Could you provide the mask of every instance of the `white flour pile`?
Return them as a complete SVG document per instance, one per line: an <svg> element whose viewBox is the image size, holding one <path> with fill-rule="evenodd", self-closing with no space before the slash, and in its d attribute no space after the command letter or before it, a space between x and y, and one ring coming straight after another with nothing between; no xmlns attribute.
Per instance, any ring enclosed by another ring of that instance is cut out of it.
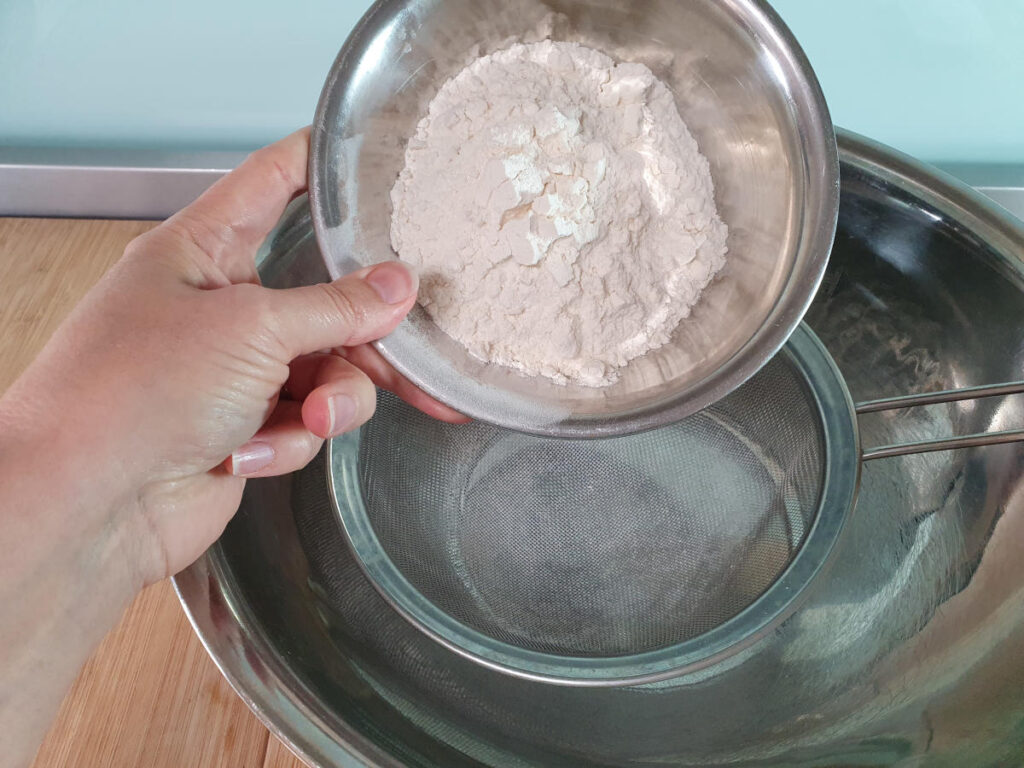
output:
<svg viewBox="0 0 1024 768"><path fill-rule="evenodd" d="M477 60L442 86L408 145L404 167L392 191L391 243L402 259L420 268L420 302L438 326L479 358L565 382L601 387L616 380L618 367L666 343L725 260L727 229L717 215L708 164L686 127L667 87L640 63L618 63L594 49L549 41L512 47Z"/></svg>

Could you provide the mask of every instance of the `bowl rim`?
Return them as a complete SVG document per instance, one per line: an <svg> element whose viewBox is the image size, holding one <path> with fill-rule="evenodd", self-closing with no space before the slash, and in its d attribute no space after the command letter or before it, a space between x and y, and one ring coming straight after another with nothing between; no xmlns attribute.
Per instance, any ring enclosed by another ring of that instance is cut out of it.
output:
<svg viewBox="0 0 1024 768"><path fill-rule="evenodd" d="M338 766L346 768L398 768L401 764L369 743L356 730L349 728L334 732L289 690L301 690L302 684L293 671L268 663L267 642L235 599L233 581L223 564L223 554L216 544L171 580L189 622L212 661L258 719L297 756L315 768ZM870 174L881 186L890 186L911 195L944 217L954 220L992 246L993 256L1012 272L1024 279L1024 224L1004 208L956 178L899 151L840 127L837 132L842 162L853 170Z"/></svg>

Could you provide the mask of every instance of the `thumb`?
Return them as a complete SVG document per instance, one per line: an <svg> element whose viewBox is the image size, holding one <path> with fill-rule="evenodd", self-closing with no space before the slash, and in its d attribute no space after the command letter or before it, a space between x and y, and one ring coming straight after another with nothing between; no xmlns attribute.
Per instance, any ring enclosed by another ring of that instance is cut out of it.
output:
<svg viewBox="0 0 1024 768"><path fill-rule="evenodd" d="M281 339L292 358L329 348L362 344L386 336L399 324L415 303L419 276L411 269L399 261L388 261L363 269L330 283L272 291L269 300L272 318Z"/></svg>

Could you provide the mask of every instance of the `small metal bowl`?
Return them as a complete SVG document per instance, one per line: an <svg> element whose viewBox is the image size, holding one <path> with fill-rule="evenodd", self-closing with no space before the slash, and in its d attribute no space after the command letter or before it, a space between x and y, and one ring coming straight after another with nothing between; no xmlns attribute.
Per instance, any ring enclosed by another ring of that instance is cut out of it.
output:
<svg viewBox="0 0 1024 768"><path fill-rule="evenodd" d="M480 361L440 330L418 306L396 331L377 345L393 366L428 393L471 417L532 434L575 437L622 435L669 423L699 410L734 390L776 353L801 320L820 283L834 236L838 208L839 174L834 130L820 88L802 51L775 12L759 0L653 0L641 4L591 0L383 0L372 7L344 45L326 80L314 120L310 167L310 197L314 227L329 273L335 278L360 267L396 257L390 245L390 190L403 165L405 144L439 86L476 56L543 36L586 44L618 59L643 62L674 91L683 117L711 165L718 211L729 228L727 265L667 345L629 363L615 384L602 388L563 386Z"/></svg>

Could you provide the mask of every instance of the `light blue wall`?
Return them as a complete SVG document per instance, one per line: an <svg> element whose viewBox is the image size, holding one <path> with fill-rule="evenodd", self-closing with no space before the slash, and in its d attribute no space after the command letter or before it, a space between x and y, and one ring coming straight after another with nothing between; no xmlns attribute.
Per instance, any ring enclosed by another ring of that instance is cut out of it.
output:
<svg viewBox="0 0 1024 768"><path fill-rule="evenodd" d="M368 0L250 0L243 2L211 0L0 0L0 145L124 146L202 149L249 149L310 121L323 77L348 31L369 4ZM1024 163L1024 0L776 0L774 4L806 49L820 77L836 123L861 132L929 160Z"/></svg>
<svg viewBox="0 0 1024 768"><path fill-rule="evenodd" d="M773 4L789 25L807 53L822 84L835 123L877 139L922 158L934 161L1024 162L1024 0L776 0Z"/></svg>

